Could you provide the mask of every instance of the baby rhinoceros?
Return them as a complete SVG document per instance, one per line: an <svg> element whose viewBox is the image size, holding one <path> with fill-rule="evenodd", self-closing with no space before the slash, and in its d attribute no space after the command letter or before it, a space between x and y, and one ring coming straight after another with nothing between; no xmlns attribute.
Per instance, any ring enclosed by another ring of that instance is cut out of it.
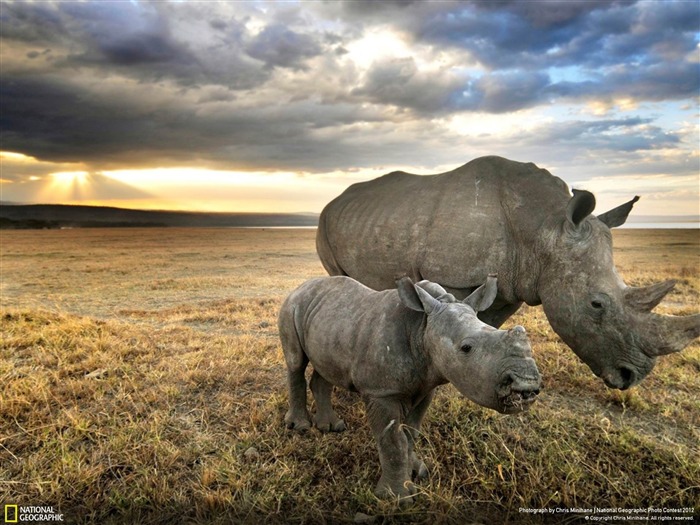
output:
<svg viewBox="0 0 700 525"><path fill-rule="evenodd" d="M540 390L540 378L524 328L517 326L509 330L498 330L480 321L476 313L490 307L496 295L496 278L491 276L464 301L457 301L437 284L425 281L415 284L407 276L398 281L398 289L377 292L348 277L336 276L311 280L303 284L285 300L279 316L279 330L288 372L289 398L290 407L284 419L288 428L307 431L312 423L307 409L305 370L309 362L314 366L310 386L316 402L315 427L324 432L345 430L345 424L331 408L331 394L333 385L360 393L365 401L370 425L378 446L382 473L375 490L376 495L409 496L414 493L412 474L424 479L428 473L425 464L416 457L413 449L418 430L437 386L450 382L465 396L482 405L504 413L519 413L531 404Z"/></svg>

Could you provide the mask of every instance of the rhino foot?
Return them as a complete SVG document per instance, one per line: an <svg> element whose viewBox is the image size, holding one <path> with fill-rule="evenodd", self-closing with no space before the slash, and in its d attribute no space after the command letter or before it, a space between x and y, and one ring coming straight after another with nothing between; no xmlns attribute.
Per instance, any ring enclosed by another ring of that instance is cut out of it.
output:
<svg viewBox="0 0 700 525"><path fill-rule="evenodd" d="M315 421L315 425L317 429L323 433L334 432L341 432L346 430L346 426L344 420L340 419L333 421L324 421L317 418Z"/></svg>
<svg viewBox="0 0 700 525"><path fill-rule="evenodd" d="M417 490L413 482L407 481L397 486L392 486L391 484L380 479L374 491L375 496L382 499L397 499L401 507L412 504Z"/></svg>
<svg viewBox="0 0 700 525"><path fill-rule="evenodd" d="M415 457L412 469L412 474L416 480L424 480L428 478L429 474L426 464L421 460Z"/></svg>
<svg viewBox="0 0 700 525"><path fill-rule="evenodd" d="M307 414L296 414L291 411L288 411L285 417L285 423L287 429L292 429L301 432L305 432L311 428L311 423L310 419Z"/></svg>

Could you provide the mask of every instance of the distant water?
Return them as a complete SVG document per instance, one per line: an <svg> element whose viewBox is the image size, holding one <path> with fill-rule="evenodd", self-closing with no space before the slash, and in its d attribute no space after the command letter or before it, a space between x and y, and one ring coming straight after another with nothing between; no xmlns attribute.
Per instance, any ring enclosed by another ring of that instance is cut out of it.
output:
<svg viewBox="0 0 700 525"><path fill-rule="evenodd" d="M627 221L621 228L646 229L700 229L700 216L695 214L681 215L637 215L631 214Z"/></svg>
<svg viewBox="0 0 700 525"><path fill-rule="evenodd" d="M622 226L622 228L637 229L700 229L700 222L648 222L630 223L628 222Z"/></svg>

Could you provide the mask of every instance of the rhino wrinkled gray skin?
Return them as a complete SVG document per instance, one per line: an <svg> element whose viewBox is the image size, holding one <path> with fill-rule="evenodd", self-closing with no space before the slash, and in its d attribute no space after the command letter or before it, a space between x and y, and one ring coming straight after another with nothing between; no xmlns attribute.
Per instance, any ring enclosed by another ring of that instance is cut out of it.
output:
<svg viewBox="0 0 700 525"><path fill-rule="evenodd" d="M636 384L652 370L657 356L680 351L700 335L700 314L681 317L658 315L651 311L675 285L673 280L642 288L627 287L614 269L610 228L622 225L638 197L608 212L594 217L595 198L590 192L573 190L573 197L563 181L531 163L521 163L494 156L476 159L453 171L427 177L395 172L368 182L355 184L326 206L321 214L316 243L321 261L330 275L347 275L376 290L391 288L398 274L436 282L458 297L465 297L490 273L498 273L498 295L492 307L479 315L482 320L497 328L523 304L542 305L552 328L610 388L626 389Z"/></svg>
<svg viewBox="0 0 700 525"><path fill-rule="evenodd" d="M515 413L526 409L534 400L540 389L540 378L524 328L517 326L508 331L496 329L480 321L476 314L491 306L497 290L497 279L492 276L463 301L458 301L435 283L421 282L416 285L407 276L399 280L397 289L380 292L370 289L347 276L314 279L303 284L286 299L279 314L279 331L288 371L289 409L285 417L287 428L309 430L312 421L307 408L305 370L309 362L314 366L310 385L316 404L315 427L324 432L345 430L345 424L330 407L333 385L360 393L365 401L370 425L378 446L382 474L375 491L379 495L410 496L413 492L412 473L421 478L427 476L425 464L416 457L413 447L421 422L437 386L450 382L465 396L482 405L504 413Z"/></svg>

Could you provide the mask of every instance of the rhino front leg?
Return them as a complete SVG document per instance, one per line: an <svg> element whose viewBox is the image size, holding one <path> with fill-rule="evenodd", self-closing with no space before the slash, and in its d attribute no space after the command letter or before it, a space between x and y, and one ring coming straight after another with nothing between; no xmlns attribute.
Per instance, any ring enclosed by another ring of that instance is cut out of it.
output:
<svg viewBox="0 0 700 525"><path fill-rule="evenodd" d="M316 404L316 415L314 419L315 426L322 432L340 432L346 429L344 421L337 416L332 407L331 400L333 385L326 380L314 370L310 381L310 385Z"/></svg>
<svg viewBox="0 0 700 525"><path fill-rule="evenodd" d="M405 411L403 406L399 401L384 399L375 399L371 398L365 400L369 422L378 448L382 473L374 491L378 497L395 496L402 498L409 498L416 490L411 481L411 465L409 455L409 444L407 434L404 430L402 422Z"/></svg>
<svg viewBox="0 0 700 525"><path fill-rule="evenodd" d="M419 480L426 479L429 473L426 465L415 453L414 449L415 443L419 436L420 426L434 395L434 390L431 390L409 413L406 419L406 426L408 427L409 447L409 453L413 476Z"/></svg>

